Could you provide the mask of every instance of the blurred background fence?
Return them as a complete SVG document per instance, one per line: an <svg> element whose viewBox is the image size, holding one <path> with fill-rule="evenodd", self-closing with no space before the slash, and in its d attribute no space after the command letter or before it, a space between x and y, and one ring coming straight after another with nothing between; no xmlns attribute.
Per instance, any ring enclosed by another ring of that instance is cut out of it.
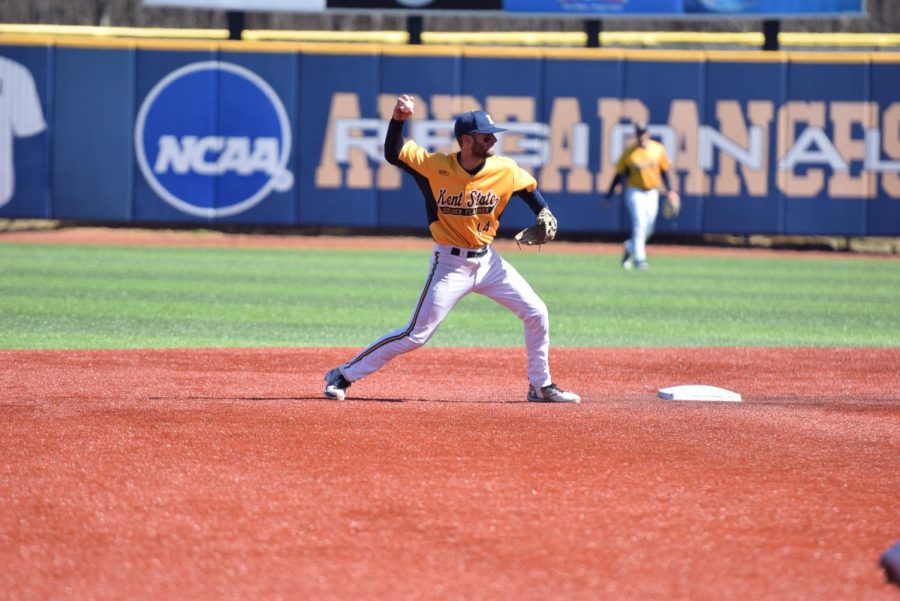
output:
<svg viewBox="0 0 900 601"><path fill-rule="evenodd" d="M226 11L144 7L141 0L2 0L1 23L76 25L124 27L228 28ZM245 25L247 29L351 31L406 30L406 17L396 11L359 10L355 11L328 11L315 13L247 12ZM579 19L475 14L471 11L442 12L433 14L424 13L424 30L439 32L466 31L528 31L547 32L564 31L577 32L583 30L583 24ZM900 3L896 0L866 0L867 16L820 19L791 19L783 21L781 30L786 32L900 33ZM604 21L603 31L664 31L745 32L760 31L760 22L746 19L663 19L611 18Z"/></svg>
<svg viewBox="0 0 900 601"><path fill-rule="evenodd" d="M589 236L627 232L628 221L620 203L599 204L633 120L647 121L674 158L677 186L686 203L677 221L657 223L658 232L672 235L741 234L872 236L900 236L900 64L896 0L869 0L867 16L782 21L780 37L802 47L843 52L759 52L762 21L750 19L685 20L604 19L601 50L585 48L585 19L461 14L422 14L424 46L407 45L408 12L370 10L302 13L242 12L243 41L228 41L234 11L144 7L139 0L3 0L0 16L0 90L10 90L12 102L0 105L0 120L11 124L0 144L0 218L41 218L124 223L233 224L409 230L421 227L423 215L408 203L418 192L382 159L380 148L385 120L397 92L415 92L420 110L408 133L433 150L453 150L448 125L459 111L483 107L511 129L497 148L534 172L570 233ZM528 224L533 217L522 207L511 205L503 221L509 229ZM741 51L705 52L717 46L738 47ZM490 48L491 43L519 45L516 50Z"/></svg>

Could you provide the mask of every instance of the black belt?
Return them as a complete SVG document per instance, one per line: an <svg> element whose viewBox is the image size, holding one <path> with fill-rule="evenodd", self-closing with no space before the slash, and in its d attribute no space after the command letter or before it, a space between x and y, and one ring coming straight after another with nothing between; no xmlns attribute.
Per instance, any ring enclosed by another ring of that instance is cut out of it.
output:
<svg viewBox="0 0 900 601"><path fill-rule="evenodd" d="M488 253L488 247L486 246L476 251L470 250L466 251L466 258L475 258L483 256ZM463 253L462 249L455 247L451 247L450 254L455 256L459 256Z"/></svg>

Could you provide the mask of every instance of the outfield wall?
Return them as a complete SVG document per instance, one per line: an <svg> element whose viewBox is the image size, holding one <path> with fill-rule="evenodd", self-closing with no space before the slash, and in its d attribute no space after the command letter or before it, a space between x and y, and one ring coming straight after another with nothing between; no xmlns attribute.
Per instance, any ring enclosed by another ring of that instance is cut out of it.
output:
<svg viewBox="0 0 900 601"><path fill-rule="evenodd" d="M451 150L452 117L460 111L483 107L511 131L502 135L497 149L534 172L565 233L623 233L629 224L621 202L602 204L619 150L629 141L631 121L644 119L673 156L685 208L676 222L658 221L661 232L814 235L900 235L900 54L867 54L659 51L217 42L88 40L0 34L0 217L148 223L425 228L425 214L416 185L380 157L383 132L397 93L414 93L418 112L406 133L433 150ZM523 203L512 202L502 223L508 230L533 220Z"/></svg>

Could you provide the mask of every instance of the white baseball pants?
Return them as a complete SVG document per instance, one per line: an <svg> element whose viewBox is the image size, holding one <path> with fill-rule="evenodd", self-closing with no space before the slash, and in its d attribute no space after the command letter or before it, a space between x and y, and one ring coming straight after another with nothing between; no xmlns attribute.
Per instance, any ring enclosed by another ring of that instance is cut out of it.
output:
<svg viewBox="0 0 900 601"><path fill-rule="evenodd" d="M625 250L632 256L637 263L646 262L646 242L653 234L659 207L659 192L655 189L645 190L633 187L627 187L625 193L626 205L631 216L632 228L631 237L625 243Z"/></svg>
<svg viewBox="0 0 900 601"><path fill-rule="evenodd" d="M489 245L482 256L470 256L478 252L473 249L457 249L458 255L452 254L454 247L435 244L428 275L411 318L406 327L392 331L374 342L341 368L344 375L351 382L359 380L378 370L396 356L420 348L433 336L442 321L457 302L472 291L491 298L517 315L523 321L527 354L527 375L530 383L539 388L552 383L548 361L549 347L549 319L547 307L521 275Z"/></svg>

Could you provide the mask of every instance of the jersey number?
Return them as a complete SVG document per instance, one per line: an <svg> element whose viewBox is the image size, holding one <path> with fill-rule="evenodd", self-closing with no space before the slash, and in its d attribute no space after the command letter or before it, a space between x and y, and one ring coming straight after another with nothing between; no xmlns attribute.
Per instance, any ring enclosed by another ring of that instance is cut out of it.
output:
<svg viewBox="0 0 900 601"><path fill-rule="evenodd" d="M483 233L488 234L490 230L491 224L490 222L482 223L479 222L476 226L476 230L480 233Z"/></svg>

